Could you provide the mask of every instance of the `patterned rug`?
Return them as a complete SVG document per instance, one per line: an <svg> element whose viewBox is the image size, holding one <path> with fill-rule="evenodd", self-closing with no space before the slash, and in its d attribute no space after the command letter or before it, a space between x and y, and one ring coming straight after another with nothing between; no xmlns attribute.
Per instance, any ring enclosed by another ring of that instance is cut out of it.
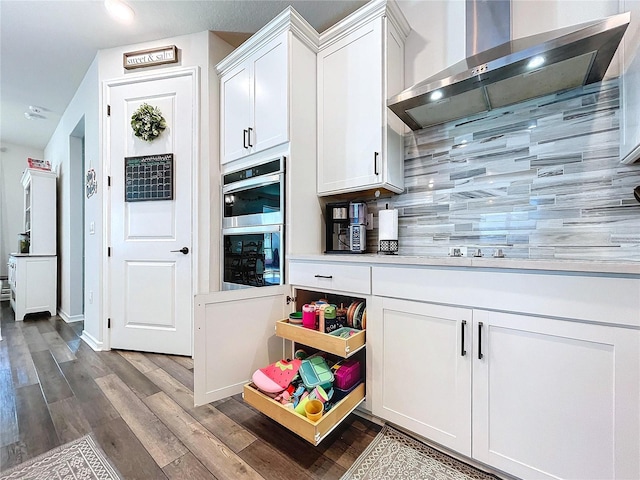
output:
<svg viewBox="0 0 640 480"><path fill-rule="evenodd" d="M56 448L37 457L21 464L5 472L0 472L0 480L121 480L120 476L91 436L91 434Z"/></svg>
<svg viewBox="0 0 640 480"><path fill-rule="evenodd" d="M386 425L368 447L345 474L341 480L398 480L402 479L411 480L496 480L496 477L474 468L419 442L412 438Z"/></svg>

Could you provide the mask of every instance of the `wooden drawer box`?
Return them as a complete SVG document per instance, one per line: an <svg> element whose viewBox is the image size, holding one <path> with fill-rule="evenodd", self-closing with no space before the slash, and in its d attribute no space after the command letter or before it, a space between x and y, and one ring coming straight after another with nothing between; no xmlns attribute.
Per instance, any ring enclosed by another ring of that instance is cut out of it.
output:
<svg viewBox="0 0 640 480"><path fill-rule="evenodd" d="M280 321L276 322L276 335L280 337L330 353L345 358L349 357L358 351L365 347L366 339L365 330L362 330L348 338L342 338L307 328L297 325L290 324L288 318Z"/></svg>
<svg viewBox="0 0 640 480"><path fill-rule="evenodd" d="M314 445L318 445L336 426L365 399L365 384L361 382L350 394L333 406L331 410L325 414L315 423L260 392L252 383L244 385L243 397L246 402L258 410Z"/></svg>
<svg viewBox="0 0 640 480"><path fill-rule="evenodd" d="M367 265L348 265L333 263L321 263L311 262L291 261L289 268L289 284L322 291L330 290L368 295L371 293L371 267Z"/></svg>

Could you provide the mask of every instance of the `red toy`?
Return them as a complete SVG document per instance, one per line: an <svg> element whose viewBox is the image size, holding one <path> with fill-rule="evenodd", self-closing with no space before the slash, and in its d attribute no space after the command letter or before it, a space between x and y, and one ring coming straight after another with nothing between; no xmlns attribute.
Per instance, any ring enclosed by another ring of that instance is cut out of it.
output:
<svg viewBox="0 0 640 480"><path fill-rule="evenodd" d="M302 362L298 358L290 361L282 359L268 366L255 371L252 377L254 384L261 390L268 393L279 393L286 389L298 372Z"/></svg>

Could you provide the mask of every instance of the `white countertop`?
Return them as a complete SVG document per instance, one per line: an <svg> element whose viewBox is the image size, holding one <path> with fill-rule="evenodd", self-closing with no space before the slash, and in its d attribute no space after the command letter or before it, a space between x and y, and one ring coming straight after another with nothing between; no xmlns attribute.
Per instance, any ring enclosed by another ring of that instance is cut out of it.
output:
<svg viewBox="0 0 640 480"><path fill-rule="evenodd" d="M532 259L480 257L432 257L374 254L303 254L299 255L289 255L289 260L349 263L360 263L386 265L411 266L458 267L549 271L617 274L640 275L640 262L633 262L586 260Z"/></svg>

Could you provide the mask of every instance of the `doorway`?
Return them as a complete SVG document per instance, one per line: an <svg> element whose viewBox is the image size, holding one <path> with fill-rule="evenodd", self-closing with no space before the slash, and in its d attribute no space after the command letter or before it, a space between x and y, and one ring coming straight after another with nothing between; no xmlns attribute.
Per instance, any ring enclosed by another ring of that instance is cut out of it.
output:
<svg viewBox="0 0 640 480"><path fill-rule="evenodd" d="M84 320L84 295L85 253L84 246L85 242L84 233L85 216L84 193L84 173L87 169L85 154L85 120L83 116L69 136L69 153L70 157L69 168L69 183L70 187L69 212L69 304L66 321L71 322ZM61 272L62 265L59 265L58 272ZM62 305L59 297L57 305ZM62 255L58 255L59 263ZM58 282L59 287L62 282Z"/></svg>

